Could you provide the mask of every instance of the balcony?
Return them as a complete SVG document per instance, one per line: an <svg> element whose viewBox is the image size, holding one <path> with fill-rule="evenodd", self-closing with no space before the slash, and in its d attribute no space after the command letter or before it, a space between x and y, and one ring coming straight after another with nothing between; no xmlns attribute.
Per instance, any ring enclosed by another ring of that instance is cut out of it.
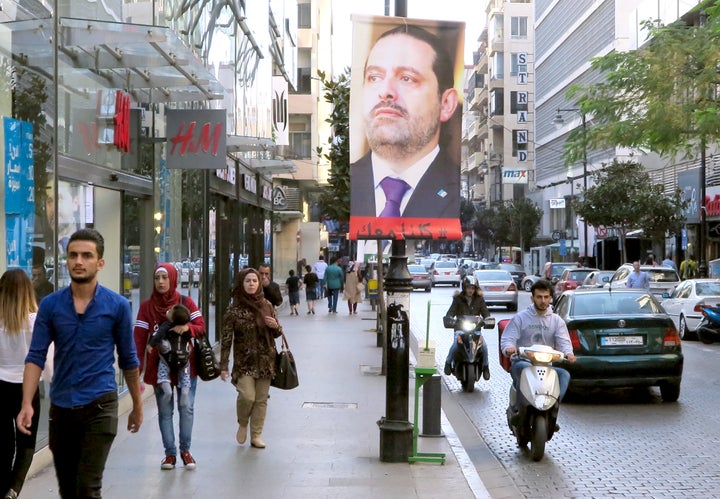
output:
<svg viewBox="0 0 720 499"><path fill-rule="evenodd" d="M483 109L487 105L488 93L488 88L485 84L485 86L474 89L474 93L471 105L471 109L475 110L479 110Z"/></svg>

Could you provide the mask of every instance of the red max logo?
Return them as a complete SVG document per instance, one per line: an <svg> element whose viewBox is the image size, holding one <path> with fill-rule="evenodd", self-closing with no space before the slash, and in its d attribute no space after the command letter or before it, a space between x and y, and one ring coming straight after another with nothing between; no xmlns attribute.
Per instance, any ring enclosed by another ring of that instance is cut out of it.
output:
<svg viewBox="0 0 720 499"><path fill-rule="evenodd" d="M705 198L706 216L720 216L720 194L716 194L712 200L708 197Z"/></svg>

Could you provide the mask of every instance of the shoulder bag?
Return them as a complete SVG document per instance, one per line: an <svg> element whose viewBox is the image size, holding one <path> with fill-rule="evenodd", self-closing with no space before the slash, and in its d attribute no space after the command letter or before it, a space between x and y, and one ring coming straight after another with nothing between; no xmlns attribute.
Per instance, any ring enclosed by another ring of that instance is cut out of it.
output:
<svg viewBox="0 0 720 499"><path fill-rule="evenodd" d="M203 331L202 335L193 338L193 348L196 374L204 381L210 381L219 377L221 371L216 357L206 331ZM185 296L181 294L181 303L185 306Z"/></svg>
<svg viewBox="0 0 720 499"><path fill-rule="evenodd" d="M297 370L293 354L290 351L284 332L281 337L281 351L276 353L275 362L275 374L271 382L271 386L285 390L293 389L299 385Z"/></svg>

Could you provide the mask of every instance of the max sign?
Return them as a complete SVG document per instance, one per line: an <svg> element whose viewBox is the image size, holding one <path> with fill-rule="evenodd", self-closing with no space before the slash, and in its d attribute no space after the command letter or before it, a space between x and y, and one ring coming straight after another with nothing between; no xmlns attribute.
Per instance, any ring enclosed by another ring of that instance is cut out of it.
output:
<svg viewBox="0 0 720 499"><path fill-rule="evenodd" d="M225 168L226 144L226 109L220 110L166 110L167 128L167 168L202 169L214 169Z"/></svg>

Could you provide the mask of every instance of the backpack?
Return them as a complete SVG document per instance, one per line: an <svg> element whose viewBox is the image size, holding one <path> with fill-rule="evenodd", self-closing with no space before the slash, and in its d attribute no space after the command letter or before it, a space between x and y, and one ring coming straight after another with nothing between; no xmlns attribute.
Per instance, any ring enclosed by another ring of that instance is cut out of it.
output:
<svg viewBox="0 0 720 499"><path fill-rule="evenodd" d="M166 338L170 345L170 349L164 356L165 359L171 371L175 373L180 371L187 366L190 356L191 349L190 342L190 336L189 331L180 335L172 333L168 334Z"/></svg>

